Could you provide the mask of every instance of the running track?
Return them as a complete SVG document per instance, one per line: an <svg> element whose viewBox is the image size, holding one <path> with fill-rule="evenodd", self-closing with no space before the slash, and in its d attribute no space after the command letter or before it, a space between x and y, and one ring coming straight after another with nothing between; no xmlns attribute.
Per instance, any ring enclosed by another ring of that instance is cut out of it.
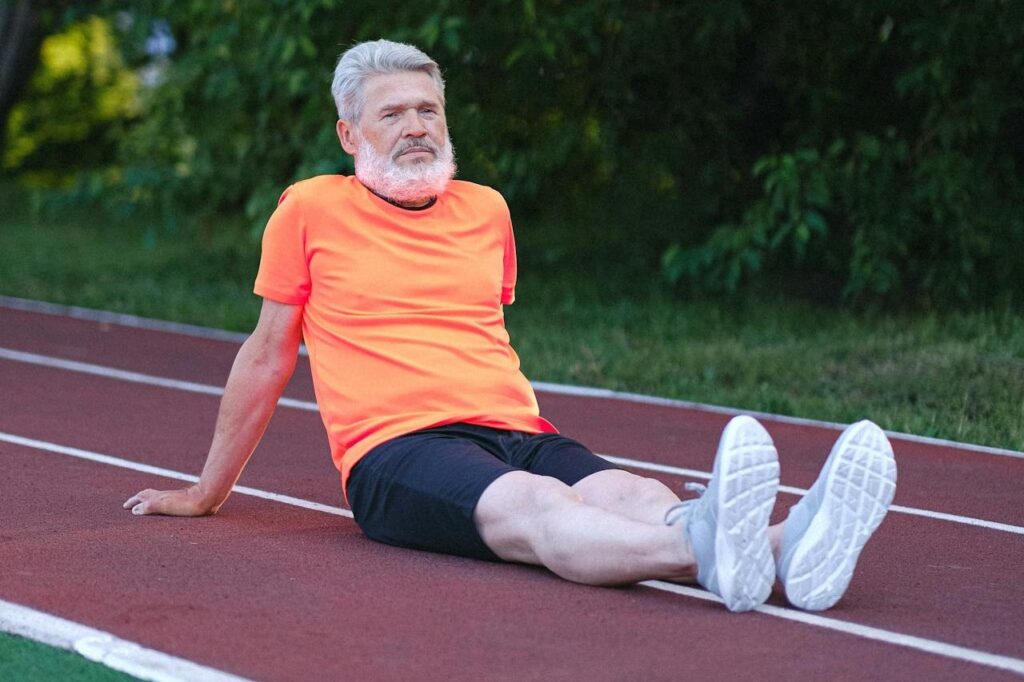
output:
<svg viewBox="0 0 1024 682"><path fill-rule="evenodd" d="M759 613L731 614L700 590L653 584L617 590L577 586L530 567L485 563L382 546L364 538L344 511L319 416L311 410L312 390L305 358L240 486L290 497L282 501L236 492L216 518L132 517L119 504L142 487L179 486L181 481L125 467L138 463L193 475L200 470L213 428L219 396L239 342L233 338L218 339L22 309L0 304L0 511L0 599L59 616L155 650L247 678L274 680L502 679L507 680L649 680L686 678L999 680L1024 678L1024 455L895 438L899 480L894 509L865 550L847 596L832 610L810 617L788 608L777 591ZM706 476L726 413L698 408L543 390L538 395L543 413L565 432L674 486ZM774 520L812 483L837 432L828 426L765 420L779 448L783 486Z"/></svg>

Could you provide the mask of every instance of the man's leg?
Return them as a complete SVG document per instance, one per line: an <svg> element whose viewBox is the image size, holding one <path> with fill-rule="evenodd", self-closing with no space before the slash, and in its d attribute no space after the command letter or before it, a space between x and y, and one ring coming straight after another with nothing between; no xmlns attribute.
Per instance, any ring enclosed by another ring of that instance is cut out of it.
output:
<svg viewBox="0 0 1024 682"><path fill-rule="evenodd" d="M769 595L775 571L766 529L778 482L776 452L765 430L750 417L737 417L724 429L713 468L714 475L705 493L674 515L671 524L633 519L588 503L568 483L581 481L588 476L574 478L566 472L585 470L590 459L571 442L550 440L548 450L561 449L564 457L551 458L538 451L529 457L534 470L567 474L561 480L522 472L509 473L494 481L483 494L473 517L483 540L500 558L543 565L567 579L594 584L615 584L654 578L682 581L696 577L703 586L721 596L730 610L741 611L756 607ZM672 501L675 496L666 496L664 487L624 476L602 478L636 485L655 497L652 505ZM563 464L556 460L569 458L576 461Z"/></svg>
<svg viewBox="0 0 1024 682"><path fill-rule="evenodd" d="M553 434L530 437L524 444L524 451L515 454L514 464L533 473L556 478L570 485L584 503L632 520L655 525L665 525L667 511L680 503L680 497L666 485L655 479L637 475L618 468L609 468L608 462L594 454L584 445L570 438ZM768 538L774 557L778 562L783 536L783 523L768 527Z"/></svg>
<svg viewBox="0 0 1024 682"><path fill-rule="evenodd" d="M585 504L569 486L553 478L520 471L484 450L463 424L411 433L383 444L364 457L350 476L348 492L356 520L368 537L390 544L481 558L500 559L543 565L569 579L592 584L622 584L655 577L684 580L694 575L694 561L681 528L639 523Z"/></svg>
<svg viewBox="0 0 1024 682"><path fill-rule="evenodd" d="M703 586L720 595L731 610L748 610L763 601L763 564L772 562L764 530L778 477L774 448L756 421L735 419L724 431L714 465L715 477L706 494L690 508L686 523L650 523L634 520L586 503L576 491L553 476L532 473L514 467L485 450L478 434L467 433L464 425L441 427L399 437L374 449L356 465L348 482L348 494L357 522L368 537L391 544L478 557L541 564L567 579L590 584L624 584L652 578L686 581L696 576ZM500 432L498 437L524 445L518 458L552 469L552 460L571 483L610 466L605 461L571 455L572 445L547 438L545 449L536 441L525 445L523 436ZM537 456L540 449L561 450L556 457Z"/></svg>
<svg viewBox="0 0 1024 682"><path fill-rule="evenodd" d="M502 559L545 566L563 578L587 584L608 585L625 584L653 578L677 581L692 580L696 573L695 557L681 528L637 521L586 503L574 489L550 477L515 471L501 476L484 491L473 515L480 535L489 548Z"/></svg>
<svg viewBox="0 0 1024 682"><path fill-rule="evenodd" d="M680 502L679 496L661 482L650 478L639 476L623 470L598 471L571 486L580 496L583 502L630 519L656 525L664 525L666 512ZM784 523L778 523L768 528L768 535L773 554L778 562L781 549Z"/></svg>

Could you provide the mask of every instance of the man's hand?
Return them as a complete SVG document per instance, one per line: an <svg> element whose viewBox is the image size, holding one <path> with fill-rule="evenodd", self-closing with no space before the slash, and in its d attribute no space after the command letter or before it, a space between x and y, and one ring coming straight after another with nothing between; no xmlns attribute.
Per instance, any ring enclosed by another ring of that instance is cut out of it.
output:
<svg viewBox="0 0 1024 682"><path fill-rule="evenodd" d="M214 505L201 493L198 484L186 488L175 490L164 491L149 489L144 490L134 495L124 502L123 508L131 510L134 515L141 515L158 514L176 516L201 516L215 513L220 505Z"/></svg>

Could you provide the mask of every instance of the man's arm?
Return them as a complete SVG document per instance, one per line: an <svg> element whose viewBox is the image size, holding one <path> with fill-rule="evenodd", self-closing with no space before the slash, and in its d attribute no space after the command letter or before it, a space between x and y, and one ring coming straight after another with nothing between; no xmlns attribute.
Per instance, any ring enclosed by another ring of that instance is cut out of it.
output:
<svg viewBox="0 0 1024 682"><path fill-rule="evenodd" d="M253 333L240 348L231 370L220 405L214 436L199 482L187 488L167 491L144 490L129 498L122 506L136 514L163 514L179 516L197 516L216 513L225 500L267 427L278 400L294 370L301 338L302 306L285 304L264 300L259 320Z"/></svg>

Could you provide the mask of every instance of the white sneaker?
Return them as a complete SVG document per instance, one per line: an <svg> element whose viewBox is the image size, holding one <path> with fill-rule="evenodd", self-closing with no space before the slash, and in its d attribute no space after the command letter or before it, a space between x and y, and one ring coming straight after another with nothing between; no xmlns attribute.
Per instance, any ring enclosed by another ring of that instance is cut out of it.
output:
<svg viewBox="0 0 1024 682"><path fill-rule="evenodd" d="M701 497L673 506L666 515L666 523L672 524L682 520L699 568L697 580L706 589L720 596L730 611L748 611L762 604L770 594L775 576L775 566L766 531L770 513L774 505L779 481L779 469L776 450L768 433L756 420L748 416L737 416L729 422L722 434L710 482L706 488L698 484L687 484L688 489L704 489Z"/></svg>
<svg viewBox="0 0 1024 682"><path fill-rule="evenodd" d="M867 420L850 425L837 440L817 480L801 501L792 507L785 523L778 574L791 604L805 610L824 610L835 604L846 591L862 548L883 519L894 496L896 477L896 466L891 445L881 429Z"/></svg>

